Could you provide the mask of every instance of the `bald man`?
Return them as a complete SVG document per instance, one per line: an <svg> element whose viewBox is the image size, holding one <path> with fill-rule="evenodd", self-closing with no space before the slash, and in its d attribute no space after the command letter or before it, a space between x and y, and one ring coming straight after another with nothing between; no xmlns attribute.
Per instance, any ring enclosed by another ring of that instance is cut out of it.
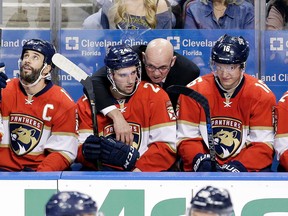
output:
<svg viewBox="0 0 288 216"><path fill-rule="evenodd" d="M143 56L142 60L143 62L149 79L148 80L158 84L165 89L166 89L167 85L164 86L167 76L170 70L174 65L177 58L178 57L174 56L174 52L172 44L167 40L160 38L159 39L155 39L150 42L147 46L145 52L142 52L142 56Z"/></svg>
<svg viewBox="0 0 288 216"><path fill-rule="evenodd" d="M151 41L146 45L134 46L133 50L138 53L142 64L142 80L158 84L160 86L165 90L171 85L185 85L197 78L200 73L200 71L196 64L187 58L175 52L172 44L167 40L162 38L158 38ZM123 117L120 111L113 105L114 103L109 93L109 87L111 84L106 76L106 68L102 67L100 70L93 74L92 78L95 95L96 106L97 110L108 116L113 120L116 139L131 145L134 139L130 127ZM172 93L168 93L174 109L175 109L179 95Z"/></svg>

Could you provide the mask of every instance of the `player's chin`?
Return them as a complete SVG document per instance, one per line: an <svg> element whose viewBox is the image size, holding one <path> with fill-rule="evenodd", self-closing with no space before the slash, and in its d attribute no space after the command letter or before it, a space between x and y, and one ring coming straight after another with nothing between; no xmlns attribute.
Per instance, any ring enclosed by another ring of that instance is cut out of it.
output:
<svg viewBox="0 0 288 216"><path fill-rule="evenodd" d="M234 86L230 83L222 83L222 87L223 85L224 89L229 90L233 88Z"/></svg>
<svg viewBox="0 0 288 216"><path fill-rule="evenodd" d="M24 75L28 75L32 73L32 71L28 69L23 69L22 72Z"/></svg>
<svg viewBox="0 0 288 216"><path fill-rule="evenodd" d="M221 80L220 78L220 82L223 87L225 86L229 86L233 84L233 81L228 79L223 79Z"/></svg>
<svg viewBox="0 0 288 216"><path fill-rule="evenodd" d="M134 91L132 90L128 90L130 91L126 90L125 93L126 94L130 94Z"/></svg>

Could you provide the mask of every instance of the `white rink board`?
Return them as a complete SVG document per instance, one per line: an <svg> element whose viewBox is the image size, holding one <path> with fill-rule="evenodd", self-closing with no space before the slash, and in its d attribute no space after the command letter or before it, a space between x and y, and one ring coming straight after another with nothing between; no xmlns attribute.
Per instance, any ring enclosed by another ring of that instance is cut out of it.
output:
<svg viewBox="0 0 288 216"><path fill-rule="evenodd" d="M0 173L0 215L27 216L44 216L45 205L44 201L57 189L61 191L74 190L86 193L91 196L97 201L99 209L110 212L106 216L184 216L186 208L190 206L190 202L193 192L194 194L201 188L208 185L229 189L236 214L236 216L288 216L288 173L180 173L167 172L159 173L103 172L79 172L35 173ZM131 212L131 208L138 208L136 213Z"/></svg>
<svg viewBox="0 0 288 216"><path fill-rule="evenodd" d="M0 183L0 215L23 216L25 216L25 190L30 189L36 190L47 189L57 189L57 180L1 180ZM37 203L35 203L35 208L42 208L44 213L44 207L42 206L37 206Z"/></svg>
<svg viewBox="0 0 288 216"><path fill-rule="evenodd" d="M88 194L94 198L100 207L111 189L126 189L128 190L141 189L145 190L145 215L149 216L153 207L158 203L163 200L171 198L186 198L186 206L189 208L193 190L195 194L200 188L208 185L212 185L218 187L222 187L228 189L231 195L232 201L234 205L235 215L240 215L244 205L250 201L266 198L288 198L288 181L215 181L211 182L211 180L207 181L205 180L201 181L197 180L154 180L152 181L146 180L78 180L59 180L59 190L77 190ZM266 214L264 216L275 216L278 214L272 213ZM285 216L286 215L282 213L277 215ZM125 215L123 211L121 215Z"/></svg>

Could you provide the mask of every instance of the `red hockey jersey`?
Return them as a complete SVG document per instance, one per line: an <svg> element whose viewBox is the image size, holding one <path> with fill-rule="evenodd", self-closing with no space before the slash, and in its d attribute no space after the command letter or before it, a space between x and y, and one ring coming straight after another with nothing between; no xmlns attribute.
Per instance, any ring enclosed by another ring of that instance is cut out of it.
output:
<svg viewBox="0 0 288 216"><path fill-rule="evenodd" d="M52 84L52 82L48 82L45 88L35 95L29 100L23 88L18 79L13 79L7 83L6 88L2 90L2 97L1 110L4 128L4 134L0 146L0 169L15 171L20 171L27 168L37 171L60 171L69 167L76 157L77 153L78 142L76 130L76 105L66 91L58 86Z"/></svg>
<svg viewBox="0 0 288 216"><path fill-rule="evenodd" d="M288 129L287 125L288 119L288 91L283 94L283 95L280 100L279 100L275 110L276 126L276 131L275 142L274 146L276 151L277 159L279 160L279 164L287 171L288 171Z"/></svg>
<svg viewBox="0 0 288 216"><path fill-rule="evenodd" d="M176 119L171 102L166 92L158 86L147 82L141 82L136 92L130 97L115 101L115 104L129 124L131 125L131 129L134 136L133 146L137 148L140 154L140 157L135 166L142 171L160 171L167 170L176 161ZM79 133L80 143L83 143L88 136L92 133L92 127L91 112L87 98L84 96L78 100L79 126ZM98 113L97 118L99 135L109 136L114 134L113 123L111 119Z"/></svg>
<svg viewBox="0 0 288 216"><path fill-rule="evenodd" d="M210 106L211 117L217 161L221 165L232 160L238 160L246 167L248 171L258 171L271 165L273 158L273 146L274 136L272 111L276 103L276 98L269 88L261 81L251 76L244 74L242 81L236 89L232 96L225 95L226 92L220 89L216 82L213 74L208 74L195 80L186 86L195 90L203 95L208 99ZM178 152L183 160L185 171L191 171L193 158L199 153L209 153L205 115L204 111L201 106L189 97L182 95L179 98L178 123L177 140Z"/></svg>

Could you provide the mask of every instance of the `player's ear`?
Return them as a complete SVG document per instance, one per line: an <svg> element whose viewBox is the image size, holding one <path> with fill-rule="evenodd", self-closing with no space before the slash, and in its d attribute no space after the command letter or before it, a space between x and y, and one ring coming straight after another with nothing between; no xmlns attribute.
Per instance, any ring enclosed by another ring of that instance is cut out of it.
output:
<svg viewBox="0 0 288 216"><path fill-rule="evenodd" d="M246 63L246 62L244 62L240 64L240 68L243 73L245 71Z"/></svg>
<svg viewBox="0 0 288 216"><path fill-rule="evenodd" d="M173 67L177 58L178 57L174 56L172 58L170 67Z"/></svg>
<svg viewBox="0 0 288 216"><path fill-rule="evenodd" d="M146 62L145 59L146 59L146 55L145 52L142 52L142 61L145 62Z"/></svg>
<svg viewBox="0 0 288 216"><path fill-rule="evenodd" d="M52 66L48 64L44 63L47 64L43 67L45 67L43 73L46 75L51 72L52 68Z"/></svg>

